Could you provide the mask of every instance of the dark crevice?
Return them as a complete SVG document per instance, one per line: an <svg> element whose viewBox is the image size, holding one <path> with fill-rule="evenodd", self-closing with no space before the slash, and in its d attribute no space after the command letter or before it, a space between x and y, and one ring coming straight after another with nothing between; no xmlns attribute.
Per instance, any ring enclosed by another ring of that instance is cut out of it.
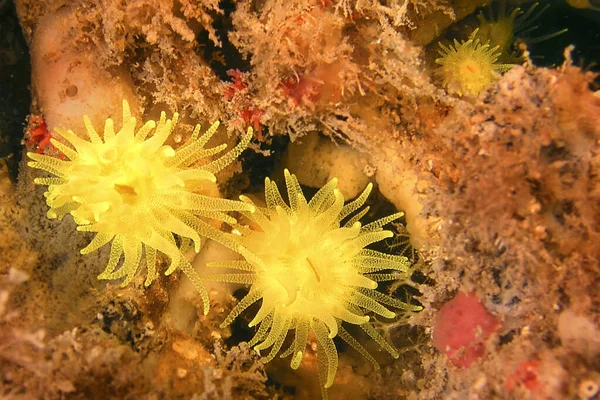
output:
<svg viewBox="0 0 600 400"><path fill-rule="evenodd" d="M0 163L7 165L11 179L16 180L18 165L21 159L21 143L31 100L29 89L31 73L29 51L21 29L13 1L6 1L0 5L0 133Z"/></svg>

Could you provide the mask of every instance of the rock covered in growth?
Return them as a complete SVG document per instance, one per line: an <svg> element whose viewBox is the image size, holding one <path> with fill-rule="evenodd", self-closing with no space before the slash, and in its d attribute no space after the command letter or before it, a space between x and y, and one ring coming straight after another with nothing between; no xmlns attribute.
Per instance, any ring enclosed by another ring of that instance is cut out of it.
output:
<svg viewBox="0 0 600 400"><path fill-rule="evenodd" d="M495 361L483 364L488 383L480 394L485 397L493 387L504 387L499 380L506 378L506 373L497 371L500 365L513 359L510 349L521 349L521 359L514 360L513 368L546 354L551 361L544 361L538 377L546 393L555 389L568 398L564 378L570 374L583 378L579 356L567 346L554 347L548 339L559 335L557 313L567 307L580 315L588 315L597 324L600 320L593 304L600 304L600 295L596 289L600 268L600 204L597 200L600 192L600 100L589 88L594 75L567 64L557 70L515 67L500 80L497 87L476 104L458 103L456 107L423 146L428 148L436 194L428 197L427 210L442 215L440 253L444 262L436 274L437 290L461 288L487 294L487 309L510 323L499 330L500 341L494 344L490 357ZM459 380L474 383L479 374L465 371L450 375L446 390Z"/></svg>
<svg viewBox="0 0 600 400"><path fill-rule="evenodd" d="M245 56L249 57L253 69L244 75L246 85L244 95L235 98L227 105L232 115L238 114L249 107L261 111L261 123L269 127L272 134L289 134L292 141L313 130L322 130L334 136L348 137L356 144L369 146L368 138L375 125L383 125L382 129L388 129L389 120L394 117L398 107L402 107L403 123L416 111L415 97L436 95L437 89L431 83L421 58L421 49L407 40L400 30L410 24L410 2L392 1L384 5L377 1L351 2L314 2L269 0L256 5L241 1L232 15L234 31L229 35L234 46ZM415 1L424 15L430 12L439 4L432 1Z"/></svg>

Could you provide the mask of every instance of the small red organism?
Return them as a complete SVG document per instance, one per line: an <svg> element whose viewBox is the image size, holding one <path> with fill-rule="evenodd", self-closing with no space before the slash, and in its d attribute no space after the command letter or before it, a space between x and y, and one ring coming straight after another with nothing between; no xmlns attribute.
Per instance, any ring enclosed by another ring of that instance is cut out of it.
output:
<svg viewBox="0 0 600 400"><path fill-rule="evenodd" d="M283 95L291 100L294 106L305 105L312 105L317 99L319 95L319 89L323 84L323 82L303 75L298 78L294 77L290 77L285 79L279 84Z"/></svg>
<svg viewBox="0 0 600 400"><path fill-rule="evenodd" d="M434 324L433 341L435 348L447 355L452 364L458 367L468 367L483 355L485 351L484 343L500 326L499 320L485 309L476 294L460 292L456 297L443 305L439 311Z"/></svg>
<svg viewBox="0 0 600 400"><path fill-rule="evenodd" d="M292 107L304 106L313 110L320 105L333 104L337 103L341 100L343 93L343 83L341 78L344 67L342 63L338 62L329 64L321 64L309 71L283 79L280 83L279 87L283 96L289 99Z"/></svg>
<svg viewBox="0 0 600 400"><path fill-rule="evenodd" d="M512 391L521 385L525 388L530 391L537 389L540 385L538 378L540 364L540 360L525 360L520 363L514 374L507 378L505 384L506 390Z"/></svg>
<svg viewBox="0 0 600 400"><path fill-rule="evenodd" d="M234 97L236 93L241 92L249 86L243 81L243 73L238 69L231 69L226 72L232 78L232 82L224 90L224 95L225 99L229 101Z"/></svg>
<svg viewBox="0 0 600 400"><path fill-rule="evenodd" d="M263 111L259 109L252 106L246 106L240 113L240 117L246 122L246 126L252 126L253 130L256 132L259 137L259 140L261 140L262 127L260 121L261 118L264 113Z"/></svg>
<svg viewBox="0 0 600 400"><path fill-rule="evenodd" d="M236 121L243 122L244 128L252 127L258 141L263 141L262 130L262 125L260 121L264 111L258 108L251 106L246 106L238 112L240 118Z"/></svg>
<svg viewBox="0 0 600 400"><path fill-rule="evenodd" d="M46 122L43 116L32 115L29 119L29 123L25 135L27 148L28 148L34 151L38 154L45 154L48 150L52 150L58 153L60 158L64 158L64 155L58 151L54 145L50 141L52 134L48 131Z"/></svg>
<svg viewBox="0 0 600 400"><path fill-rule="evenodd" d="M238 69L231 69L226 72L232 78L232 82L228 84L223 93L224 97L227 101L231 101L236 97L234 101L234 108L238 114L241 120L243 120L246 128L251 126L256 134L259 141L263 141L262 132L262 127L260 120L264 113L264 111L252 105L247 104L252 102L250 96L247 92L248 85L243 78L243 73Z"/></svg>

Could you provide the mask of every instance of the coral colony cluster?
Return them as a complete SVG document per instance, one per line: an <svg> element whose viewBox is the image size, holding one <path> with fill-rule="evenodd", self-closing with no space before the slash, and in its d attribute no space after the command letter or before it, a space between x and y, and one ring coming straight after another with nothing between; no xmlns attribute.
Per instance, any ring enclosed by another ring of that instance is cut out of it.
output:
<svg viewBox="0 0 600 400"><path fill-rule="evenodd" d="M370 322L369 311L389 319L396 315L388 307L416 311L421 309L377 291L378 282L409 279L411 268L406 257L378 252L365 247L393 236L383 226L401 217L400 212L364 225L360 221L370 208L363 206L372 188L370 183L359 197L346 204L334 178L307 201L295 176L285 170L288 204L284 201L275 183L267 179L265 183L266 209L254 204L249 198L242 196L240 202L210 196L210 185L216 182L215 174L236 159L249 142L252 134L251 127L234 149L224 153L226 144L208 148L204 147L220 125L216 122L201 137L199 124L189 140L177 149L165 144L177 123L178 114L167 120L164 111L158 122L149 121L136 130L136 119L132 117L127 101L123 101L123 125L116 133L112 119L107 119L102 137L97 133L88 117L83 117L89 141L70 130L57 129L57 135L69 144L52 137L49 141L63 154L65 159L29 152L29 166L49 172L53 177L36 178L35 183L49 186L45 196L49 207L48 218L59 218L71 214L80 231L97 233L94 239L80 253L87 254L111 243L110 260L98 279L123 279L123 286L131 281L140 267L144 255L147 267L146 286L150 285L156 276L157 252L164 253L170 261L166 276L180 268L201 294L206 315L210 303L203 279L251 285L250 291L231 312L222 325L227 326L246 308L262 298L262 305L249 325L260 327L251 342L257 350L271 349L265 360L272 360L279 352L289 331L294 331L294 343L280 355L292 355L291 365L295 370L300 365L311 332L316 337L320 380L323 391L332 385L338 365L338 355L332 339L338 335L377 367L377 362L343 326L343 322L360 326L378 345L397 358L397 351L382 338ZM200 276L182 253L193 241L195 252L200 250L202 238L209 238L222 243L242 255L245 259L216 262L215 266L231 268L241 272ZM227 224L241 234L234 234L215 228L210 221ZM250 221L249 227L240 223L226 212L237 211Z"/></svg>

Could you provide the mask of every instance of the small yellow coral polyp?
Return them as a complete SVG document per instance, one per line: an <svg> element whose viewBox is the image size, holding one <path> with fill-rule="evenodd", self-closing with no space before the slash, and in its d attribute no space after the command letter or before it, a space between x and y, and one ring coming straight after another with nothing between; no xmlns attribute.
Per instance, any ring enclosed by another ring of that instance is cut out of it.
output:
<svg viewBox="0 0 600 400"><path fill-rule="evenodd" d="M490 46L498 46L498 51L502 60L513 62L518 62L522 60L521 54L511 49L517 38L521 41L529 45L548 40L567 32L567 29L564 29L536 37L526 37L530 33L536 30L538 26L534 25L542 15L552 5L548 4L544 5L541 9L535 12L540 4L537 2L533 3L526 11L519 7L515 7L508 13L506 7L506 0L501 0L498 4L498 9L496 13L493 12L491 3L489 6L489 19L486 19L481 11L477 17L479 24L476 36L481 42L490 44Z"/></svg>
<svg viewBox="0 0 600 400"><path fill-rule="evenodd" d="M498 46L491 48L489 44L483 44L476 38L477 30L475 30L467 41L463 41L460 43L454 38L454 45L445 46L441 43L438 45L443 49L439 51L441 58L436 59L435 62L440 65L435 72L449 92L458 94L460 96L466 95L471 96L475 96L499 78L499 72L505 72L513 66L510 64L498 64L496 63L500 54L498 51Z"/></svg>
<svg viewBox="0 0 600 400"><path fill-rule="evenodd" d="M35 183L49 186L45 196L49 207L48 218L60 218L71 213L79 231L96 232L96 236L80 253L88 254L111 242L110 258L105 270L99 275L99 279L124 279L123 286L130 282L139 268L143 252L147 263L146 287L156 278L156 255L158 251L170 257L170 265L165 273L170 274L179 268L192 280L203 300L205 314L209 308L208 294L199 277L181 252L193 241L196 252L200 250L201 236L215 238L222 234L203 219L207 218L234 224L235 220L224 213L228 211L253 211L253 206L236 201L206 196L210 184L216 181L215 173L234 161L247 146L252 136L251 128L235 148L212 161L196 166L199 161L223 152L226 144L211 148L204 147L218 128L218 122L213 124L204 135L199 137L200 125L196 126L190 139L177 150L164 144L176 125L178 117L177 112L170 121L162 111L159 122L147 121L136 133L136 118L132 117L128 103L123 100L123 126L115 133L113 119L107 118L102 138L97 133L88 117L83 116L89 140L85 140L70 130L56 129L56 133L72 146L52 138L51 143L66 156L65 160L29 152L28 157L35 160L27 165L52 173L55 177L36 178ZM117 267L123 255L123 264Z"/></svg>
<svg viewBox="0 0 600 400"><path fill-rule="evenodd" d="M388 254L365 248L371 244L390 237L392 233L381 228L386 224L402 216L400 212L363 226L359 221L370 208L363 206L372 188L371 183L358 198L344 205L343 194L335 187L338 180L334 179L321 188L308 203L296 177L285 170L289 206L283 199L275 183L267 179L265 185L266 208L258 207L254 213L242 212L257 228L237 227L242 235L230 237L234 246L246 259L241 261L215 262L212 266L232 268L242 272L210 275L207 279L251 285L249 292L233 309L222 325L227 326L245 309L262 298L262 304L249 326L259 325L258 331L250 343L258 350L271 349L265 359L270 360L278 354L290 330L295 330L293 343L280 357L292 356L291 368L299 368L311 331L316 338L320 381L323 388L331 387L337 370L338 357L333 338L337 335L357 350L377 367L375 360L355 338L342 326L342 322L358 325L385 350L397 358L397 353L377 332L366 314L372 312L385 318L396 316L387 306L418 311L422 307L409 305L376 290L379 281L406 280L410 275L410 264L405 257ZM253 205L251 200L242 196L241 200Z"/></svg>

